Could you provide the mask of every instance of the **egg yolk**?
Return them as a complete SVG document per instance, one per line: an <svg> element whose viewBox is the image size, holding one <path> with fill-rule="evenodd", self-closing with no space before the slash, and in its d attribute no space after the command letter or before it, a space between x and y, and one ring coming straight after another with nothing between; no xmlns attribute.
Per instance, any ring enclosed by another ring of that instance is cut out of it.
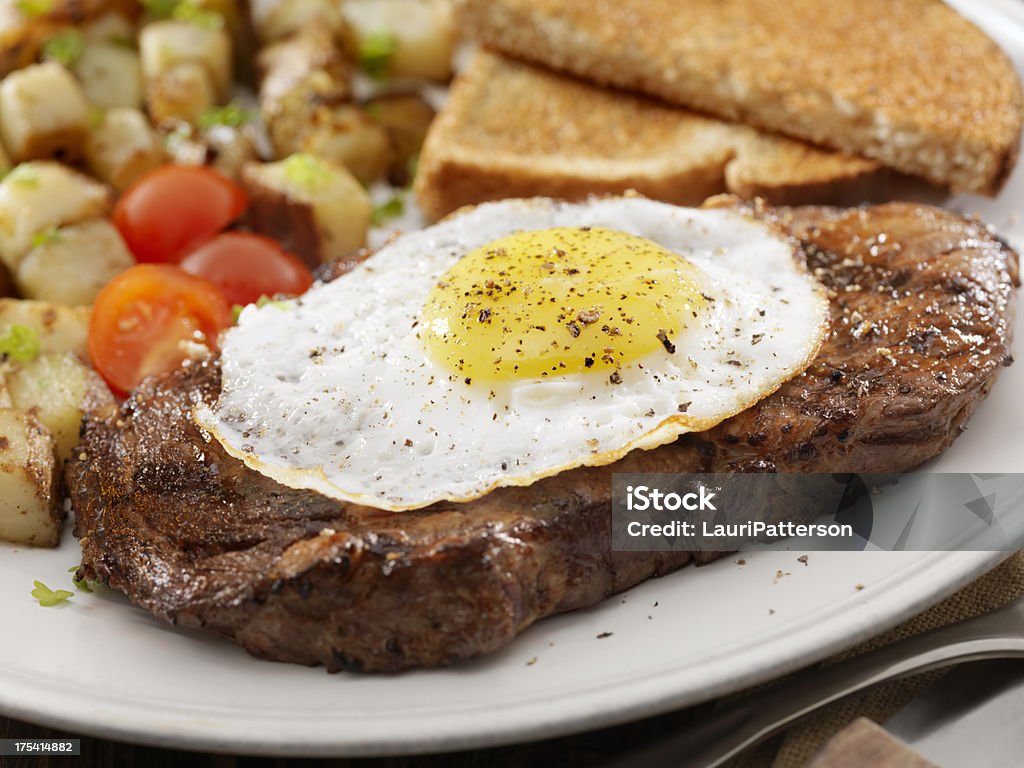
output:
<svg viewBox="0 0 1024 768"><path fill-rule="evenodd" d="M458 261L434 286L423 308L424 341L433 359L462 377L487 381L513 380L585 372L612 372L657 350L674 355L677 341L698 316L708 301L700 290L701 271L682 256L642 237L601 227L562 227L511 234L476 249Z"/></svg>

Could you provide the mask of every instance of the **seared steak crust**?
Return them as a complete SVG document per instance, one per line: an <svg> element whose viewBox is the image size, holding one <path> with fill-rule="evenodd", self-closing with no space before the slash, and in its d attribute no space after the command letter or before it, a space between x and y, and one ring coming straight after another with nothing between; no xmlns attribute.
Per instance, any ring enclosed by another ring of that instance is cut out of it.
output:
<svg viewBox="0 0 1024 768"><path fill-rule="evenodd" d="M648 452L635 452L613 467L576 469L523 488L501 489L469 504L439 504L419 511L390 514L330 500L312 492L289 489L245 468L200 432L189 417L195 401L214 401L220 388L217 362L197 363L143 385L120 409L94 414L84 426L82 446L65 472L88 576L101 579L162 619L188 626L202 626L233 639L257 656L339 669L389 670L450 663L500 647L540 617L586 605L692 561L688 553L610 553L610 476L613 471L898 471L911 469L951 444L1009 356L1013 287L1017 279L1017 256L983 226L936 209L903 203L864 209L798 208L777 216L804 244L810 267L832 294L832 332L811 368L762 402L712 430Z"/></svg>

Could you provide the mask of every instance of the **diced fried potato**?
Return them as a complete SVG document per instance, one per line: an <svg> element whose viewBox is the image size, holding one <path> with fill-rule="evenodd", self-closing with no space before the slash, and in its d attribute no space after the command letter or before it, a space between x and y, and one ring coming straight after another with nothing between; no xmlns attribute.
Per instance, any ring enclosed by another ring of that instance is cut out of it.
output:
<svg viewBox="0 0 1024 768"><path fill-rule="evenodd" d="M341 55L328 29L313 25L303 28L289 38L262 49L256 64L261 78L259 93L261 111L279 156L284 156L297 151L299 135L308 128L311 109L342 104L351 98L352 67Z"/></svg>
<svg viewBox="0 0 1024 768"><path fill-rule="evenodd" d="M264 44L284 39L301 29L312 25L332 33L337 33L345 23L336 3L331 0L250 0L251 17L257 37Z"/></svg>
<svg viewBox="0 0 1024 768"><path fill-rule="evenodd" d="M239 179L244 164L258 159L255 136L251 126L234 127L225 125L217 125L200 132L200 137L207 147L212 160L211 166L230 178Z"/></svg>
<svg viewBox="0 0 1024 768"><path fill-rule="evenodd" d="M438 0L346 0L342 7L346 20L352 25L364 49L367 42L384 37L392 43L394 49L386 63L386 73L396 76L419 77L442 81L451 77L451 64L455 43L455 32L448 3Z"/></svg>
<svg viewBox="0 0 1024 768"><path fill-rule="evenodd" d="M389 182L399 186L405 186L411 181L410 174L412 161L419 153L427 132L435 114L433 108L419 95L392 95L378 98L368 103L365 111L386 129L390 139L392 148L392 163L388 173Z"/></svg>
<svg viewBox="0 0 1024 768"><path fill-rule="evenodd" d="M113 396L99 375L72 353L47 353L21 365L6 377L6 387L14 407L33 414L53 435L58 462L63 462L78 443L81 423L84 412L115 401Z"/></svg>
<svg viewBox="0 0 1024 768"><path fill-rule="evenodd" d="M114 276L135 265L135 260L115 227L107 219L95 219L55 230L25 256L18 269L16 280L19 291L25 298L43 300L72 306L92 304L97 294Z"/></svg>
<svg viewBox="0 0 1024 768"><path fill-rule="evenodd" d="M1 0L0 5L0 78L28 65L35 61L46 38L61 25L47 18L29 18L18 12L16 0Z"/></svg>
<svg viewBox="0 0 1024 768"><path fill-rule="evenodd" d="M32 64L37 58L44 43L55 31L67 25L87 23L108 13L115 13L132 20L138 15L139 7L137 0L50 0L40 7L40 13L23 13L21 9L28 5L22 0L0 0L0 77Z"/></svg>
<svg viewBox="0 0 1024 768"><path fill-rule="evenodd" d="M298 147L299 151L343 165L364 183L369 183L380 177L389 166L391 158L391 147L388 135L384 127L372 119L361 109L353 105L346 105L332 109L324 108L315 110L310 117L310 126L301 136Z"/></svg>
<svg viewBox="0 0 1024 768"><path fill-rule="evenodd" d="M54 441L48 430L33 416L17 409L1 408L0 413L0 500L0 539L21 544L53 548L58 544L63 522L62 509L59 505L58 474Z"/></svg>
<svg viewBox="0 0 1024 768"><path fill-rule="evenodd" d="M32 65L9 75L0 84L0 138L15 162L51 157L62 159L73 159L79 157L82 142L88 129L89 114L87 101L80 85L64 67L54 61Z"/></svg>
<svg viewBox="0 0 1024 768"><path fill-rule="evenodd" d="M233 57L234 76L236 80L247 84L254 82L253 62L256 50L254 35L250 17L248 0L189 0L199 9L217 14L225 21L225 28L229 35Z"/></svg>
<svg viewBox="0 0 1024 768"><path fill-rule="evenodd" d="M8 156L3 148L2 144L0 144L0 178L4 175L11 169L12 165Z"/></svg>
<svg viewBox="0 0 1024 768"><path fill-rule="evenodd" d="M194 123L198 121L201 115L216 104L217 97L215 88L206 69L198 63L182 63L172 67L156 78L147 80L146 91L146 100L149 113L153 120L158 125L178 120Z"/></svg>
<svg viewBox="0 0 1024 768"><path fill-rule="evenodd" d="M223 28L209 28L185 21L169 20L155 22L145 26L140 33L139 44L143 76L147 83L147 91L149 81L160 80L182 65L200 65L206 72L214 91L213 104L228 99L232 82L232 59L230 37Z"/></svg>
<svg viewBox="0 0 1024 768"><path fill-rule="evenodd" d="M104 185L57 163L37 161L21 164L0 181L0 259L14 274L23 256L32 248L32 240L47 229L107 215L111 209L113 200L110 189Z"/></svg>
<svg viewBox="0 0 1024 768"><path fill-rule="evenodd" d="M56 352L71 352L88 361L87 335L91 307L73 307L41 301L24 300L11 298L1 298L0 303L0 335L4 334L12 325L25 326L33 331L38 341L41 353Z"/></svg>
<svg viewBox="0 0 1024 768"><path fill-rule="evenodd" d="M248 221L253 230L278 239L286 248L312 266L340 258L364 245L372 214L372 206L367 192L345 167L308 156L299 155L274 163L249 163L243 167L242 182L250 197Z"/></svg>
<svg viewBox="0 0 1024 768"><path fill-rule="evenodd" d="M165 161L163 143L141 110L126 108L116 108L106 111L101 121L91 129L85 143L85 159L90 172L119 191L123 191L142 175Z"/></svg>
<svg viewBox="0 0 1024 768"><path fill-rule="evenodd" d="M116 13L128 19L135 19L140 15L141 5L137 0L46 0L46 11L40 16L66 24L75 24L95 19L110 13ZM23 0L15 0L16 5Z"/></svg>
<svg viewBox="0 0 1024 768"><path fill-rule="evenodd" d="M141 108L143 103L143 85L139 56L134 50L115 43L103 42L90 42L85 47L73 68L89 101L104 109L120 107Z"/></svg>
<svg viewBox="0 0 1024 768"><path fill-rule="evenodd" d="M177 123L166 136L166 148L169 156L176 165L204 165L214 168L229 178L237 180L245 163L258 159L255 129L249 125L234 126L223 124L217 124L203 129L195 128L183 123Z"/></svg>
<svg viewBox="0 0 1024 768"><path fill-rule="evenodd" d="M0 374L0 409L7 408L13 408L14 405L7 387L5 375Z"/></svg>
<svg viewBox="0 0 1024 768"><path fill-rule="evenodd" d="M102 14L80 26L81 30L85 38L89 41L122 44L128 42L134 44L135 36L135 25L131 18L120 12L113 11Z"/></svg>

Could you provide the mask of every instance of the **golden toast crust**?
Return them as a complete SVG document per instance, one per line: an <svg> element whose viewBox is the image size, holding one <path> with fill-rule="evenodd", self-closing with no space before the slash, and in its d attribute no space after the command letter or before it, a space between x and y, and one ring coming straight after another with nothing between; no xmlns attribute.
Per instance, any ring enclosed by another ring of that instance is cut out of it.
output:
<svg viewBox="0 0 1024 768"><path fill-rule="evenodd" d="M1016 160L1022 125L1021 85L1011 61L991 39L939 0L846 0L828 3L809 0L741 0L726 3L719 0L621 0L601 4L600 14L590 0L455 0L459 20L472 36L495 49L605 84L641 91L687 107L875 159L895 169L959 190L993 194L1001 188Z"/></svg>
<svg viewBox="0 0 1024 768"><path fill-rule="evenodd" d="M877 162L847 156L668 106L645 97L605 89L484 51L478 53L455 83L447 106L435 120L422 150L416 184L420 205L430 218L439 218L462 206L505 197L547 196L576 200L591 194L619 194L631 188L649 197L683 205L695 205L712 195L729 191L747 198L758 196L778 205L811 202L855 203L870 198L881 189L887 175Z"/></svg>

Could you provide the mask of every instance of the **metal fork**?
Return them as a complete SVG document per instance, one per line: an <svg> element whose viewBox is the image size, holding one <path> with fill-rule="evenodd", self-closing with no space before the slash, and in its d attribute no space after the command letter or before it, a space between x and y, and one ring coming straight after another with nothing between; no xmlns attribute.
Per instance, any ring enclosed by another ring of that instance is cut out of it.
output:
<svg viewBox="0 0 1024 768"><path fill-rule="evenodd" d="M681 768L713 768L824 706L877 684L956 664L989 659L1024 658L1024 597L999 610L902 640L856 657L826 666L817 666L796 673L769 687L757 691L739 700L722 703L706 715L688 725L686 731L657 742L641 751L606 764L605 768L624 768L635 765Z"/></svg>

